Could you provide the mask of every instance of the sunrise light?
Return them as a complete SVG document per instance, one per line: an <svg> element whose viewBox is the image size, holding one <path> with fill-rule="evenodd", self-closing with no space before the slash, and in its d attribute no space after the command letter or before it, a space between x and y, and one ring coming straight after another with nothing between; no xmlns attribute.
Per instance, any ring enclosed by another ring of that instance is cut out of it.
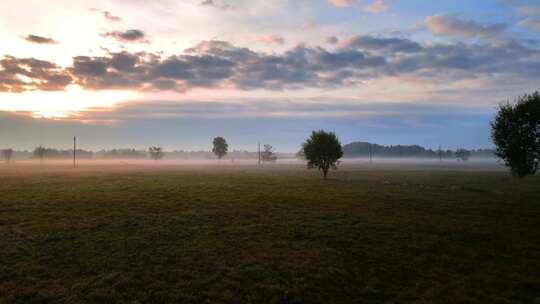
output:
<svg viewBox="0 0 540 304"><path fill-rule="evenodd" d="M88 110L94 108L111 107L119 103L126 102L136 98L138 94L134 91L120 90L108 90L96 91L86 90L77 85L70 85L63 91L48 92L46 91L32 91L21 93L6 93L0 94L0 111L29 112L35 117L54 118L66 118L81 111Z"/></svg>

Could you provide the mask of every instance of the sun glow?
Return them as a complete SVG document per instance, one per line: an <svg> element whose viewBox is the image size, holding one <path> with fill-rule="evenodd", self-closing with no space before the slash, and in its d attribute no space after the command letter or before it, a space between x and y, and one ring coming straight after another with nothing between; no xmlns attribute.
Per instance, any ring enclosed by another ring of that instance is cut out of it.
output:
<svg viewBox="0 0 540 304"><path fill-rule="evenodd" d="M62 118L76 115L78 112L94 108L112 107L119 103L128 101L137 97L137 93L132 91L121 91L117 90L103 91L92 91L84 90L76 85L71 85L64 91L53 92L37 91L18 93L0 93L0 111L10 111L31 112L34 117L58 118Z"/></svg>

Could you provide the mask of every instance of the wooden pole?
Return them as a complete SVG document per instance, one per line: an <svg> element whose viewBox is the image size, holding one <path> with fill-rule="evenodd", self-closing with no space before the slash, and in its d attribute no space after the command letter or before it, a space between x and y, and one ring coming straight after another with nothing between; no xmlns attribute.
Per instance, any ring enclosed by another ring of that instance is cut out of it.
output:
<svg viewBox="0 0 540 304"><path fill-rule="evenodd" d="M369 143L369 151L370 163L372 163L372 145L373 144Z"/></svg>
<svg viewBox="0 0 540 304"><path fill-rule="evenodd" d="M76 168L76 136L74 136L73 139L73 167Z"/></svg>
<svg viewBox="0 0 540 304"><path fill-rule="evenodd" d="M261 163L261 153L260 146L260 142L258 142L258 164L260 167Z"/></svg>

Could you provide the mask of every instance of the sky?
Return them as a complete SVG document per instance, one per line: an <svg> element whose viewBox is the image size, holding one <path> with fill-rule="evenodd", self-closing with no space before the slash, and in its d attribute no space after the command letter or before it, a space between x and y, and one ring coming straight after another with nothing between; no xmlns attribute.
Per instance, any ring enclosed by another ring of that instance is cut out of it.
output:
<svg viewBox="0 0 540 304"><path fill-rule="evenodd" d="M161 146L167 150L210 150L213 136L225 136L233 150L255 150L258 142L272 144L279 152L295 152L311 131L322 129L335 132L343 144L355 141L368 141L386 145L418 144L431 148L491 148L490 125L499 104L539 89L540 79L540 0L439 0L119 0L4 0L0 15L0 148L31 149L38 145L68 149L75 134L82 149L93 149Z"/></svg>

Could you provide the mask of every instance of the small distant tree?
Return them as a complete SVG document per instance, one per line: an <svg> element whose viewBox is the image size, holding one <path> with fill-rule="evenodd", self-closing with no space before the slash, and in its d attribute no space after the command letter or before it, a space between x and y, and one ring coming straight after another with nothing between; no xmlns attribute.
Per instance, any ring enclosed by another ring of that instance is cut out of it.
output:
<svg viewBox="0 0 540 304"><path fill-rule="evenodd" d="M220 159L227 154L228 150L228 145L226 141L223 137L215 137L213 141L213 147L212 152Z"/></svg>
<svg viewBox="0 0 540 304"><path fill-rule="evenodd" d="M151 158L156 161L161 159L164 157L164 153L161 147L151 146L148 151Z"/></svg>
<svg viewBox="0 0 540 304"><path fill-rule="evenodd" d="M536 173L538 169L540 160L540 93L536 92L532 94L519 97L514 104L508 103L501 105L494 121L491 125L491 137L496 146L495 154L503 160L506 166L510 167L511 175L522 178L528 175L532 175Z"/></svg>
<svg viewBox="0 0 540 304"><path fill-rule="evenodd" d="M13 149L9 148L1 151L2 158L8 163L10 163L13 157L13 153L14 153Z"/></svg>
<svg viewBox="0 0 540 304"><path fill-rule="evenodd" d="M468 161L471 154L471 152L465 149L458 149L455 154L456 158L461 161L465 161L464 162Z"/></svg>
<svg viewBox="0 0 540 304"><path fill-rule="evenodd" d="M41 145L34 149L33 154L34 158L36 158L40 160L40 162L43 162L44 159L46 154L46 148L45 148Z"/></svg>
<svg viewBox="0 0 540 304"><path fill-rule="evenodd" d="M272 146L268 144L265 144L261 153L261 160L267 162L275 162L277 159L277 157Z"/></svg>
<svg viewBox="0 0 540 304"><path fill-rule="evenodd" d="M307 165L309 169L316 168L323 171L323 177L326 181L329 168L337 169L338 160L343 156L343 152L341 144L335 134L331 132L326 132L321 130L319 131L313 131L311 135L302 146L303 154L308 163Z"/></svg>

